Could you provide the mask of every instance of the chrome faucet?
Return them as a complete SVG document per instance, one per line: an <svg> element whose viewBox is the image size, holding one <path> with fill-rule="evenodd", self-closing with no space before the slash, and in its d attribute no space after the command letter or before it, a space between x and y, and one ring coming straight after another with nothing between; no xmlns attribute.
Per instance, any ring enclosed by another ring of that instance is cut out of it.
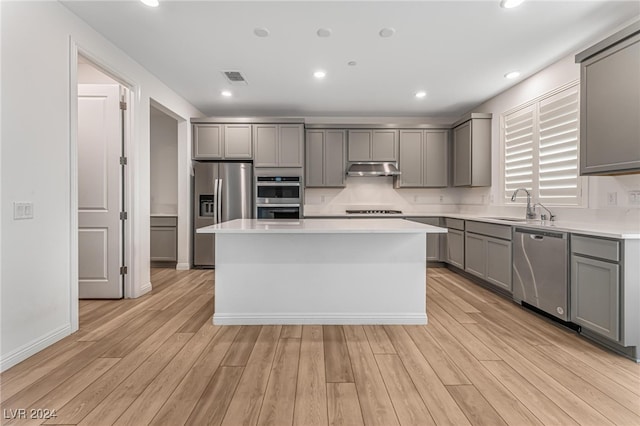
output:
<svg viewBox="0 0 640 426"><path fill-rule="evenodd" d="M539 203L534 204L533 208L535 209L536 206L539 206L545 209L549 214L549 220L553 222L556 216L545 206L541 203L537 202ZM546 214L541 214L541 220L544 221L547 219Z"/></svg>
<svg viewBox="0 0 640 426"><path fill-rule="evenodd" d="M517 193L522 190L526 192L527 196L526 219L535 219L537 215L535 209L535 207L531 205L531 195L529 191L527 189L523 188L517 188L512 195L511 200L513 202L517 201L516 200Z"/></svg>

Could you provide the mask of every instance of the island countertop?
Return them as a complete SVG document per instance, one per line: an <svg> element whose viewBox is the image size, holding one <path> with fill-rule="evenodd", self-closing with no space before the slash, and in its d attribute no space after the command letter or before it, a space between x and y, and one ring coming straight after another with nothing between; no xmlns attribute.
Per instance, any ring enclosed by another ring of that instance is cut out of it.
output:
<svg viewBox="0 0 640 426"><path fill-rule="evenodd" d="M283 219L275 220L241 219L229 221L197 229L197 233L299 233L303 234L307 233L322 234L348 233L446 233L448 229L400 219L301 219L295 220Z"/></svg>

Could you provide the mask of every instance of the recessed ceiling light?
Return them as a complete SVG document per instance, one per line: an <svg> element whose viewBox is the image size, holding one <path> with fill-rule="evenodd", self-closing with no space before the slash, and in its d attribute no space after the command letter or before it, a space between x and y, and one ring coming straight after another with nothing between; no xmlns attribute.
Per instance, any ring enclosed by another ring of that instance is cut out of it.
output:
<svg viewBox="0 0 640 426"><path fill-rule="evenodd" d="M520 72L516 71L511 71L504 75L505 78L510 79L514 79L520 76Z"/></svg>
<svg viewBox="0 0 640 426"><path fill-rule="evenodd" d="M357 62L355 61L350 61L346 64L349 66L356 66L357 64Z"/></svg>
<svg viewBox="0 0 640 426"><path fill-rule="evenodd" d="M380 30L379 33L380 37L387 38L388 38L394 35L396 31L394 28L387 27Z"/></svg>
<svg viewBox="0 0 640 426"><path fill-rule="evenodd" d="M159 1L157 0L141 0L142 3L150 7L156 7L159 5Z"/></svg>
<svg viewBox="0 0 640 426"><path fill-rule="evenodd" d="M313 76L318 79L322 79L326 76L326 72L321 70L319 70L314 72Z"/></svg>
<svg viewBox="0 0 640 426"><path fill-rule="evenodd" d="M232 96L232 92L227 90L225 90L221 92L221 95L225 97L230 97Z"/></svg>
<svg viewBox="0 0 640 426"><path fill-rule="evenodd" d="M317 30L317 36L320 37L327 38L325 37L330 37L332 33L332 30L329 28L321 28Z"/></svg>
<svg viewBox="0 0 640 426"><path fill-rule="evenodd" d="M270 35L270 31L266 28L260 27L254 29L254 34L259 37L267 37Z"/></svg>
<svg viewBox="0 0 640 426"><path fill-rule="evenodd" d="M426 97L426 92L424 91L419 91L415 93L415 97L420 99Z"/></svg>
<svg viewBox="0 0 640 426"><path fill-rule="evenodd" d="M507 8L507 9L516 7L523 3L526 0L501 0L500 5L503 8Z"/></svg>

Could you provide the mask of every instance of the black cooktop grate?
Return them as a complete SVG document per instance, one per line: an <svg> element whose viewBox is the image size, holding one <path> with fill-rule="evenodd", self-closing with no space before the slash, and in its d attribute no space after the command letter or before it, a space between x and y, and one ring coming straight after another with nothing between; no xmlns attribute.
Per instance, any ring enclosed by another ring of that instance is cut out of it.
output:
<svg viewBox="0 0 640 426"><path fill-rule="evenodd" d="M388 214L402 214L402 211L396 210L385 210L369 209L367 210L346 210L347 215L348 214L379 214L383 215Z"/></svg>

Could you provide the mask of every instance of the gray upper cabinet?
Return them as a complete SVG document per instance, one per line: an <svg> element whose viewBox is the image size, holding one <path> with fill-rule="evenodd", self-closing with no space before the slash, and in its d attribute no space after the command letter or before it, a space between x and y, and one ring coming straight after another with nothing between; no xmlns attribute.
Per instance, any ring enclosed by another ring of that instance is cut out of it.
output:
<svg viewBox="0 0 640 426"><path fill-rule="evenodd" d="M193 158L199 160L238 159L253 159L252 144L252 129L251 124L194 124L193 129Z"/></svg>
<svg viewBox="0 0 640 426"><path fill-rule="evenodd" d="M223 158L223 125L216 125L202 124L202 125L193 125L193 159L219 159Z"/></svg>
<svg viewBox="0 0 640 426"><path fill-rule="evenodd" d="M255 167L303 167L303 126L298 124L254 124L253 129L254 137Z"/></svg>
<svg viewBox="0 0 640 426"><path fill-rule="evenodd" d="M224 154L225 159L253 159L252 144L252 126L249 124L228 124L224 126L224 145L225 149Z"/></svg>
<svg viewBox="0 0 640 426"><path fill-rule="evenodd" d="M401 130L399 140L399 167L402 173L399 179L399 187L446 187L448 183L448 169L447 165L448 155L448 130L414 130Z"/></svg>
<svg viewBox="0 0 640 426"><path fill-rule="evenodd" d="M640 21L576 56L576 62L581 62L580 137L580 170L582 175L637 173L640 169L640 90Z"/></svg>
<svg viewBox="0 0 640 426"><path fill-rule="evenodd" d="M330 130L307 130L306 135L306 155L305 182L307 187L345 187L345 180L346 132L343 130Z"/></svg>
<svg viewBox="0 0 640 426"><path fill-rule="evenodd" d="M254 138L254 145L255 159L254 163L256 167L277 167L278 163L278 130L277 125L269 124L258 124L253 126Z"/></svg>
<svg viewBox="0 0 640 426"><path fill-rule="evenodd" d="M303 125L299 124L283 124L278 126L279 128L279 138L278 165L281 167L303 167L304 157L304 134Z"/></svg>
<svg viewBox="0 0 640 426"><path fill-rule="evenodd" d="M392 129L376 129L372 130L348 130L348 161L353 162L364 161L397 161L398 151L398 138L399 140L398 130Z"/></svg>
<svg viewBox="0 0 640 426"><path fill-rule="evenodd" d="M491 186L491 114L482 114L474 113L454 127L453 132L453 186L460 186L475 187L482 186Z"/></svg>

